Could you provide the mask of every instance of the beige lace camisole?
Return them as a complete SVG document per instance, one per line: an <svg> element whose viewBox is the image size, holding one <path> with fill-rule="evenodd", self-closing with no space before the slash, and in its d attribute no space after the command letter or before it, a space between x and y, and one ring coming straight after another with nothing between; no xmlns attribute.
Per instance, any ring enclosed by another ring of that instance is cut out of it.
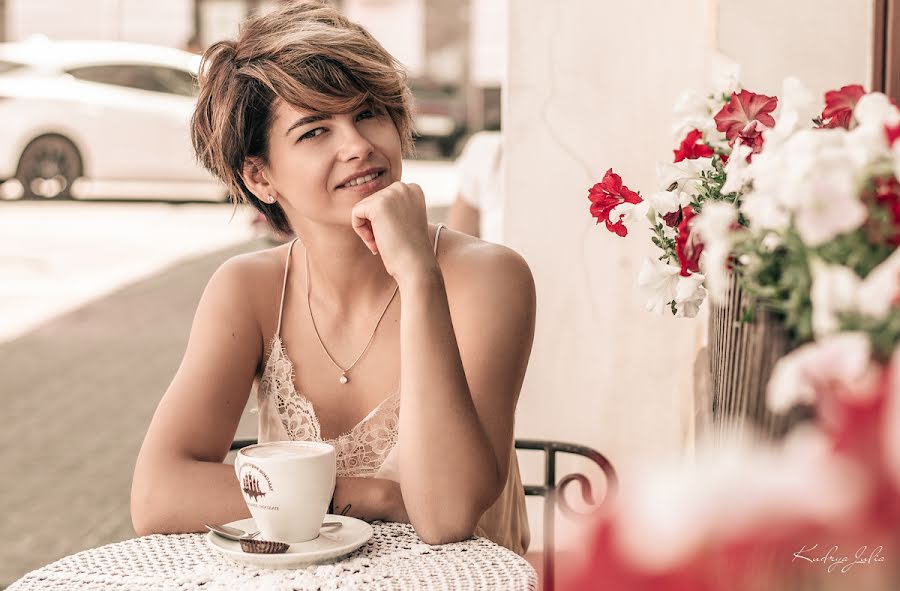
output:
<svg viewBox="0 0 900 591"><path fill-rule="evenodd" d="M281 340L280 333L291 252L296 240L289 247L285 267L278 323L263 370L257 394L260 442L292 440L322 441L319 422L312 402L294 388L294 366ZM336 448L337 476L376 477L399 481L399 461L395 447L399 437L399 411L401 400L399 391L386 398L348 432L328 441ZM524 496L513 442L510 442L510 461L507 482L499 497L480 519L475 532L521 555L525 553L530 539ZM434 252L436 257L442 223L435 232Z"/></svg>

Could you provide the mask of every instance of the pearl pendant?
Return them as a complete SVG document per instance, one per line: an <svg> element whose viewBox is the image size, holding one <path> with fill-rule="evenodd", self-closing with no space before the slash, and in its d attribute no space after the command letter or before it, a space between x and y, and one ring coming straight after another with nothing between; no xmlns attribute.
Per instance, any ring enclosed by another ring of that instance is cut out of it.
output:
<svg viewBox="0 0 900 591"><path fill-rule="evenodd" d="M349 378L345 375L347 374L342 374L339 380L341 384L347 384L349 380Z"/></svg>

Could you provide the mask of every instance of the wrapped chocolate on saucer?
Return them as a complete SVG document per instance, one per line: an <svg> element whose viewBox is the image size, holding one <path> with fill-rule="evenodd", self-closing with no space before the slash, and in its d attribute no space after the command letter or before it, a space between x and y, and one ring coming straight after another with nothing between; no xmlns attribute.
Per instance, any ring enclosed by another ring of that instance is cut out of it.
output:
<svg viewBox="0 0 900 591"><path fill-rule="evenodd" d="M243 551L248 553L263 554L278 554L285 553L289 547L288 543L254 539L241 539L239 543Z"/></svg>

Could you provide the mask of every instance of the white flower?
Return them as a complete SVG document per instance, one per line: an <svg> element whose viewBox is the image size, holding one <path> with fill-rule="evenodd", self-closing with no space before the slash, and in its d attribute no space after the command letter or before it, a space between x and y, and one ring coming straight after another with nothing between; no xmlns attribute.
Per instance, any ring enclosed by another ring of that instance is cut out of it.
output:
<svg viewBox="0 0 900 591"><path fill-rule="evenodd" d="M751 154L752 148L742 143L737 142L735 145L724 168L726 179L721 191L722 194L726 194L738 192L742 192L752 178L750 165L747 161L747 157Z"/></svg>
<svg viewBox="0 0 900 591"><path fill-rule="evenodd" d="M682 203L681 194L676 191L659 191L648 196L647 201L654 211L661 215L664 215L675 212L682 206L688 203Z"/></svg>
<svg viewBox="0 0 900 591"><path fill-rule="evenodd" d="M854 108L853 115L859 127L873 127L883 130L884 125L896 125L900 120L900 110L892 104L890 100L885 94L878 92L871 92L861 97Z"/></svg>
<svg viewBox="0 0 900 591"><path fill-rule="evenodd" d="M858 293L857 304L859 311L869 317L878 319L886 317L893 304L900 295L900 249L895 249L893 253L870 272L863 281Z"/></svg>
<svg viewBox="0 0 900 591"><path fill-rule="evenodd" d="M802 372L797 358L788 360L784 357L779 359L772 371L767 387L767 405L773 413L784 413L797 404L813 404L815 400L815 391Z"/></svg>
<svg viewBox="0 0 900 591"><path fill-rule="evenodd" d="M676 141L681 141L687 133L694 129L701 131L705 142L717 148L725 148L729 145L724 133L718 131L714 116L730 98L731 94L740 90L740 65L721 56L716 56L717 61L713 66L713 74L711 78L711 92L702 94L695 91L688 91L681 94L676 101L673 111L675 122L672 127L672 133Z"/></svg>
<svg viewBox="0 0 900 591"><path fill-rule="evenodd" d="M771 150L766 149L753 160L752 167L753 189L744 199L745 209L755 228L783 230L792 213L797 229L805 243L810 246L819 246L839 235L856 229L866 220L867 212L857 193L857 181L862 171L861 165L852 155L845 130L841 129L800 130L786 140L782 146L773 146Z"/></svg>
<svg viewBox="0 0 900 591"><path fill-rule="evenodd" d="M678 286L680 269L653 258L646 258L638 276L638 285L646 292L648 297L645 309L658 314L663 314L669 307L670 302L676 299L676 291Z"/></svg>
<svg viewBox="0 0 900 591"><path fill-rule="evenodd" d="M686 199L690 202L690 197L696 195L702 181L701 173L713 171L712 158L701 158L697 159L687 159L673 164L657 162L657 175L662 189L667 191L674 185L673 190L678 193L684 193L685 195L679 195L679 200Z"/></svg>
<svg viewBox="0 0 900 591"><path fill-rule="evenodd" d="M784 80L782 93L777 113L775 114L776 122L774 128L764 131L766 150L775 147L783 143L791 134L800 129L808 129L812 127L812 120L816 117L818 105L815 97L797 78L789 77Z"/></svg>
<svg viewBox="0 0 900 591"><path fill-rule="evenodd" d="M705 202L700 214L693 220L692 230L697 233L704 246L700 261L700 266L706 279L705 284L714 302L720 302L724 299L729 280L727 261L731 251L731 228L737 217L737 211L733 204L719 201Z"/></svg>
<svg viewBox="0 0 900 591"><path fill-rule="evenodd" d="M835 332L839 329L838 315L854 311L858 300L858 292L861 282L857 274L849 268L839 265L826 264L818 260L813 260L811 267L813 280L810 295L812 307L812 326L815 336L819 338Z"/></svg>
<svg viewBox="0 0 900 591"><path fill-rule="evenodd" d="M764 150L755 156L746 173L753 181L753 189L742 196L742 210L749 219L753 228L757 230L771 230L780 231L786 229L790 223L790 210L781 197L783 187L792 172L781 155L783 149L773 146L771 150ZM733 155L729 160L729 164L736 159ZM735 162L732 167L743 166Z"/></svg>
<svg viewBox="0 0 900 591"><path fill-rule="evenodd" d="M839 235L850 232L860 227L868 217L868 211L857 193L855 171L852 167L846 166L846 158L841 155L835 154L831 161L832 166L823 165L816 175L811 178L806 192L795 210L795 225L805 244L814 247L827 243Z"/></svg>
<svg viewBox="0 0 900 591"><path fill-rule="evenodd" d="M774 196L755 190L742 198L742 211L749 220L753 229L764 231L768 230L777 232L786 229L790 224L790 213L778 201Z"/></svg>
<svg viewBox="0 0 900 591"><path fill-rule="evenodd" d="M703 287L704 275L698 273L694 273L686 277L679 275L675 294L676 310L675 317L683 317L692 318L696 316L702 303L705 298L707 290Z"/></svg>
<svg viewBox="0 0 900 591"><path fill-rule="evenodd" d="M694 91L687 91L678 97L673 111L676 121L673 125L672 132L674 138L679 142L690 130L697 129L704 133L716 130L712 112L707 98Z"/></svg>
<svg viewBox="0 0 900 591"><path fill-rule="evenodd" d="M648 221L647 216L649 205L645 200L635 204L633 203L624 202L613 208L610 212L609 219L614 221L619 220L623 223L629 232L633 232L642 227Z"/></svg>
<svg viewBox="0 0 900 591"><path fill-rule="evenodd" d="M882 320L887 316L893 303L900 294L900 249L896 249L889 257L862 279L852 270L843 266L826 264L817 260L812 262L813 282L811 291L812 315L812 325L815 336L820 337L839 330L838 316L842 314L857 313L875 320Z"/></svg>
<svg viewBox="0 0 900 591"><path fill-rule="evenodd" d="M857 126L847 134L846 141L849 154L859 168L865 167L877 159L889 157L887 140L884 131L885 125L894 125L900 122L900 112L891 103L889 98L881 93L874 92L865 95L861 98L854 109L854 117L857 122Z"/></svg>
<svg viewBox="0 0 900 591"><path fill-rule="evenodd" d="M672 128L673 137L679 142L690 130L696 129L702 132L704 140L714 145L718 144L728 146L723 134L717 130L714 116L723 106L723 97L729 97L734 92L739 91L740 87L739 79L740 67L737 63L722 59L714 65L714 71L711 81L712 92L704 94L694 91L688 91L681 94L676 101L673 111L675 122Z"/></svg>
<svg viewBox="0 0 900 591"><path fill-rule="evenodd" d="M800 347L779 360L773 370L767 389L767 403L772 412L781 413L800 403L814 403L818 394L832 394L851 399L864 401L875 392L874 382L877 378L877 367L871 363L871 344L867 334L859 332L846 332L832 335Z"/></svg>
<svg viewBox="0 0 900 591"><path fill-rule="evenodd" d="M857 308L860 313L875 319L883 319L888 313L900 294L900 249L895 249L893 253L866 276L857 292Z"/></svg>

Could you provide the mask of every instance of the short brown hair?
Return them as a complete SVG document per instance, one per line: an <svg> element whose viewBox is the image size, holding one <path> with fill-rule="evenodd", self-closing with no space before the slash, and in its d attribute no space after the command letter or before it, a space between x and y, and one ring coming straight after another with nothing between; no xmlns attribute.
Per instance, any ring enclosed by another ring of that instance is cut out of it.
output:
<svg viewBox="0 0 900 591"><path fill-rule="evenodd" d="M269 134L276 98L300 110L331 114L348 113L366 104L389 115L398 130L404 155L412 152L412 125L406 71L364 28L348 20L335 9L319 2L289 1L274 11L247 20L242 25L237 39L217 42L205 51L200 68L200 93L191 124L191 134L194 150L200 163L226 184L235 203L248 202L263 214L275 230L286 234L292 231L281 205L262 202L245 186L241 175L246 158L255 157L266 163Z"/></svg>

